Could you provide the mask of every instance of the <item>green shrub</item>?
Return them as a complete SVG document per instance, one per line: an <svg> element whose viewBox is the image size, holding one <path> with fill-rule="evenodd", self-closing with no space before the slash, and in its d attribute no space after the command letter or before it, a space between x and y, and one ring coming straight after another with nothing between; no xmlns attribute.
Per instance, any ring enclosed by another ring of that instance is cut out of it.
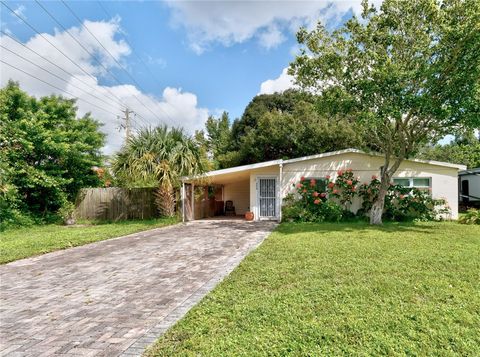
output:
<svg viewBox="0 0 480 357"><path fill-rule="evenodd" d="M432 198L430 192L423 190L391 184L386 195L385 199L384 218L388 220L397 221L408 221L415 220L426 221L437 220L450 213L450 211L445 200ZM359 195L362 199L362 207L358 212L362 214L367 215L378 195L380 183L376 176L372 176L371 182L360 185L359 190Z"/></svg>
<svg viewBox="0 0 480 357"><path fill-rule="evenodd" d="M376 176L372 176L372 180L357 187L359 180L354 175L351 169L337 171L337 181L331 181L329 176L326 177L325 192L318 192L319 187L314 179L306 180L303 176L298 184L292 184L296 189L296 195L291 194L286 197L282 209L283 219L287 221L306 222L337 222L341 220L350 220L367 215L378 195L380 183ZM445 200L432 198L429 191L392 184L388 190L385 200L384 218L393 221L425 221L438 220L449 214L450 210ZM362 206L355 215L349 209L355 196L362 198Z"/></svg>
<svg viewBox="0 0 480 357"><path fill-rule="evenodd" d="M29 216L19 210L14 208L7 208L3 209L0 209L0 232L10 228L26 227L34 225L36 221Z"/></svg>
<svg viewBox="0 0 480 357"><path fill-rule="evenodd" d="M301 182L293 186L297 187L298 199L293 194L289 194L284 200L284 205L282 208L282 216L284 221L307 222L321 222L325 221L332 222L337 222L342 219L343 209L340 205L333 201L327 199L327 192L317 192L317 186L315 180L306 180L302 177Z"/></svg>
<svg viewBox="0 0 480 357"><path fill-rule="evenodd" d="M24 213L19 209L20 203L18 196L18 192L15 186L11 184L4 182L0 182L0 232L9 228L30 226L34 223L33 219L29 215ZM0 173L2 172L0 169Z"/></svg>
<svg viewBox="0 0 480 357"><path fill-rule="evenodd" d="M75 222L75 206L72 202L66 201L58 211L58 216L62 219L63 223L67 225L74 224Z"/></svg>
<svg viewBox="0 0 480 357"><path fill-rule="evenodd" d="M475 209L471 208L464 214L458 219L458 222L462 224L475 224L479 225L480 223L480 210Z"/></svg>

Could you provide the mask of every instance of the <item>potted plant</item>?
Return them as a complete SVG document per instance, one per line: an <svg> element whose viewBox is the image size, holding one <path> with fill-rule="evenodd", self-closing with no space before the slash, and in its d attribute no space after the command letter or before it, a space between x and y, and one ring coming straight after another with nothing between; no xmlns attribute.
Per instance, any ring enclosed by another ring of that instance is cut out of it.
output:
<svg viewBox="0 0 480 357"><path fill-rule="evenodd" d="M250 211L247 211L245 214L245 219L248 221L253 221L254 217L254 213Z"/></svg>

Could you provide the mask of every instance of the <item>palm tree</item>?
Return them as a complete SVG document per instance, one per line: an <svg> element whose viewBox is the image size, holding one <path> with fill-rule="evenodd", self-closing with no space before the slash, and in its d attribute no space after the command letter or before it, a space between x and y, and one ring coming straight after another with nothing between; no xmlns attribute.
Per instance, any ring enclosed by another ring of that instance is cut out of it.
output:
<svg viewBox="0 0 480 357"><path fill-rule="evenodd" d="M156 195L156 204L161 214L165 216L173 216L175 212L175 189L180 186L180 177L185 176L197 175L205 171L207 159L202 156L201 151L196 142L181 129L170 129L166 126L143 129L136 135L131 138L115 157L112 166L113 171L120 184L127 187L143 187L154 186L158 187Z"/></svg>

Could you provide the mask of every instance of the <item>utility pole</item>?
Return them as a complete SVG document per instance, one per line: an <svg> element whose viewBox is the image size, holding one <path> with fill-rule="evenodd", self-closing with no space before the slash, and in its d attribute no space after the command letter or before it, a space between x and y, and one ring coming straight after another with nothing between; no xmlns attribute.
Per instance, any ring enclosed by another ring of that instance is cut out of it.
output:
<svg viewBox="0 0 480 357"><path fill-rule="evenodd" d="M126 130L126 134L125 141L127 143L131 135L131 121L130 114L133 114L133 110L132 112L127 106L124 111L123 109L122 112L124 116L123 118L118 118L121 119L123 121L120 127L125 129Z"/></svg>

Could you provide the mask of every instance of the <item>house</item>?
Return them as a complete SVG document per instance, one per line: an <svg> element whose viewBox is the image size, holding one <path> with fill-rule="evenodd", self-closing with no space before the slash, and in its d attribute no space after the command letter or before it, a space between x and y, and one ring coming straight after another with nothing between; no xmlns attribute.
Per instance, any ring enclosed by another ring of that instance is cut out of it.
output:
<svg viewBox="0 0 480 357"><path fill-rule="evenodd" d="M248 211L254 212L254 220L281 220L282 199L289 193L295 191L294 184L299 182L301 177L314 178L319 181L329 175L334 181L338 170L352 169L355 175L359 176L360 182L370 182L373 175L379 175L379 169L384 163L383 155L366 153L356 149L348 149L286 160L276 160L212 171L200 176L182 178L182 212L184 220L190 220L204 218L222 214L224 205L227 201L234 206L236 215L243 215ZM458 172L467 168L463 165L414 159L410 159L403 162L394 176L394 183L430 190L433 198L445 198L451 210L451 218L456 219L458 215ZM350 208L354 212L360 208L360 200L356 199Z"/></svg>
<svg viewBox="0 0 480 357"><path fill-rule="evenodd" d="M461 205L468 206L480 207L480 167L477 168L461 171L458 173L458 177L459 191L460 192L459 199Z"/></svg>

